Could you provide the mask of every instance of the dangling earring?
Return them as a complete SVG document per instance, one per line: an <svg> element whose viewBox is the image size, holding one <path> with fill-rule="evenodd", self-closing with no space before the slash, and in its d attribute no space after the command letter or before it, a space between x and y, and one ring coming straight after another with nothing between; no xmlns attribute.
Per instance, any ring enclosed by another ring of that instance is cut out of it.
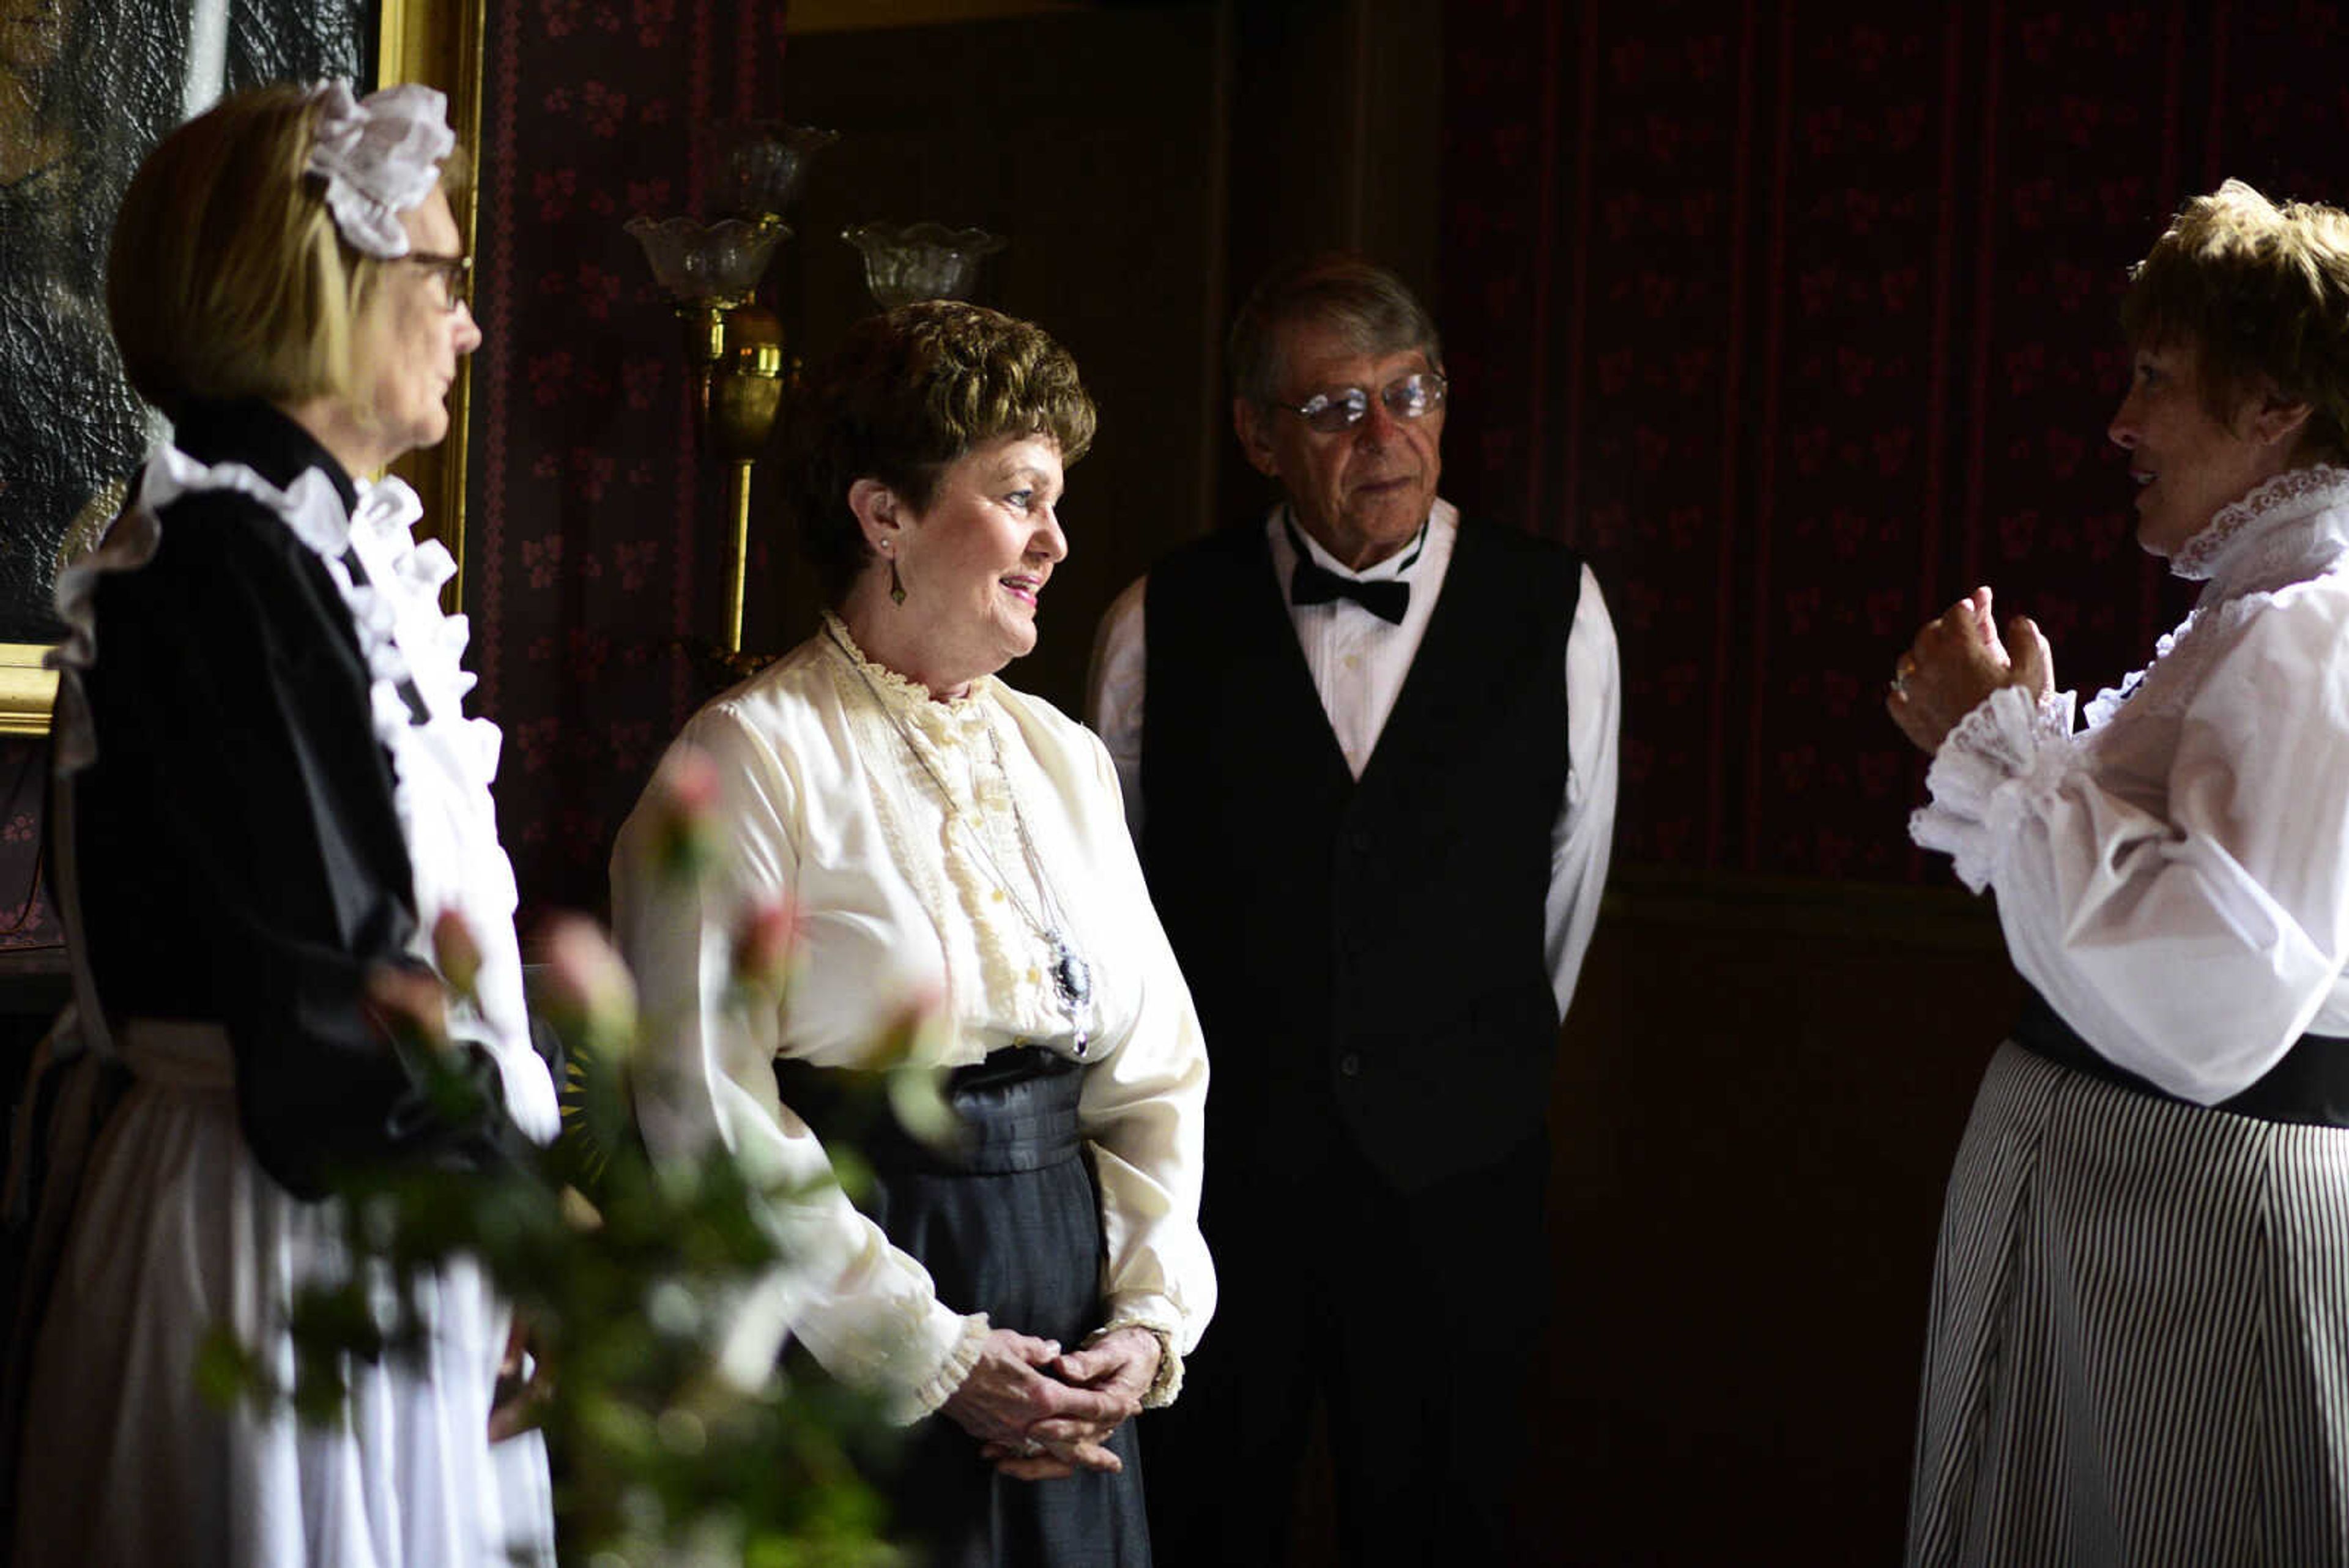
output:
<svg viewBox="0 0 2349 1568"><path fill-rule="evenodd" d="M889 560L890 580L889 596L894 605L903 606L906 597L906 591L900 577L896 562L893 557Z"/></svg>

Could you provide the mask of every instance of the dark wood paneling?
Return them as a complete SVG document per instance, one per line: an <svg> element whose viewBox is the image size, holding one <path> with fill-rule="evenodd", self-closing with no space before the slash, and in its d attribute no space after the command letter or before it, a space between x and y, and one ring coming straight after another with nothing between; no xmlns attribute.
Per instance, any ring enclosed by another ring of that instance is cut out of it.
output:
<svg viewBox="0 0 2349 1568"><path fill-rule="evenodd" d="M1949 893L1729 878L1672 878L1622 873L1600 923L1568 1023L1552 1110L1557 1319L1533 1427L1541 1484L1530 1501L1558 1564L1881 1564L1898 1560L1933 1241L1942 1188L1978 1075L2020 1001L1988 904Z"/></svg>
<svg viewBox="0 0 2349 1568"><path fill-rule="evenodd" d="M1093 627L1110 600L1171 542L1193 534L1207 513L1212 475L1199 461L1222 410L1203 393L1220 332L1222 266L1210 238L1220 232L1218 32L1216 8L1194 4L793 38L781 94L792 119L841 130L811 185L778 288L788 328L812 358L871 306L854 251L836 237L845 224L868 220L976 225L1009 237L1009 248L983 264L976 298L1042 324L1076 356L1102 417L1093 451L1071 472L1061 516L1071 547L1045 597L1038 652L1006 671L1006 679L1078 713ZM798 563L784 550L762 578L771 602L750 618L752 646L786 646L812 628L814 607Z"/></svg>

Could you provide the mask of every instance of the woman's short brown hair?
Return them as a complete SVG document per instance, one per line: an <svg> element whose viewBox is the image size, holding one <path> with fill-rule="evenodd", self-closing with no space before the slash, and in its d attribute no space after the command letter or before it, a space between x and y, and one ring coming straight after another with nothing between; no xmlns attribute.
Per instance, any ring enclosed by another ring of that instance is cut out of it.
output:
<svg viewBox="0 0 2349 1568"><path fill-rule="evenodd" d="M2312 412L2298 446L2302 455L2336 462L2349 459L2349 215L2329 205L2290 202L2279 207L2245 182L2229 179L2217 192L2189 200L2144 260L2134 266L2122 310L2122 327L2132 344L2193 346L2205 408L2216 419L2231 422L2249 398L2270 388L2285 401L2309 403Z"/></svg>
<svg viewBox="0 0 2349 1568"><path fill-rule="evenodd" d="M1004 437L1042 436L1056 441L1064 465L1079 461L1093 439L1097 415L1071 356L1039 327L982 306L945 299L912 303L860 321L798 389L786 414L783 503L827 605L839 606L873 554L846 499L857 479L877 479L918 515L931 505L942 471L972 449Z"/></svg>
<svg viewBox="0 0 2349 1568"><path fill-rule="evenodd" d="M283 404L347 393L353 386L352 331L386 264L344 244L326 203L323 181L305 173L319 100L305 88L274 85L231 96L165 137L144 160L124 195L109 251L107 287L109 314L129 380L140 395L172 418L190 400L254 397ZM462 177L462 160L453 155L441 165L444 190Z"/></svg>

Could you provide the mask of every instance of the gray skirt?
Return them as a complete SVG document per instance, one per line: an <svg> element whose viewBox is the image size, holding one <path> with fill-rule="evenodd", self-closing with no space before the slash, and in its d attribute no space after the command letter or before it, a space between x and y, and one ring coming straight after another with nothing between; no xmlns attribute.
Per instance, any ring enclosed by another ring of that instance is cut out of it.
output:
<svg viewBox="0 0 2349 1568"><path fill-rule="evenodd" d="M2349 1130L2261 1120L2162 1099L2064 1068L2008 1042L1990 1063L1949 1183L1934 1274L1908 1536L1909 1563L2314 1568L2349 1564Z"/></svg>
<svg viewBox="0 0 2349 1568"><path fill-rule="evenodd" d="M930 1272L940 1299L959 1311L985 1311L993 1324L1076 1346L1102 1322L1103 1231L1099 1193L1079 1126L1083 1065L1039 1047L1012 1047L949 1075L946 1094L965 1135L958 1147L946 1154L913 1142L885 1117L852 1128L840 1116L842 1076L794 1063L778 1063L778 1090L831 1146L854 1143L873 1168L875 1185L865 1208L893 1242ZM1084 1469L1071 1477L1034 1482L1006 1478L981 1458L978 1441L941 1414L915 1427L895 1466L879 1480L900 1531L930 1568L1151 1568L1136 1423L1127 1420L1105 1444L1125 1466L1116 1476Z"/></svg>

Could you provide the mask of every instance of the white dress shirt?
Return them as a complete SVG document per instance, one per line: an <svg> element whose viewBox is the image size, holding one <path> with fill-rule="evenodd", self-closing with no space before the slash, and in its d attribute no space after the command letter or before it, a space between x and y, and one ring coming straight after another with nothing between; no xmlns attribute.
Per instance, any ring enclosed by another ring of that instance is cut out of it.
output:
<svg viewBox="0 0 2349 1568"><path fill-rule="evenodd" d="M1565 1016L1593 929L1609 861L1617 796L1620 686L1616 637L1596 579L1585 566L1565 658L1569 772L1552 832L1549 889L1546 905L1546 950L1559 1014ZM1421 541L1360 572L1345 567L1301 530L1297 534L1317 564L1338 576L1366 581L1402 580L1412 587L1405 615L1394 625L1346 597L1288 610L1328 721L1355 777L1361 776L1394 706L1443 587L1457 535L1458 513L1448 502L1435 502ZM1142 826L1141 764L1146 678L1144 628L1145 576L1130 585L1108 608L1098 634L1089 685L1088 714L1114 760L1132 831L1138 841ZM1286 602L1297 558L1284 506L1275 506L1265 522L1274 570Z"/></svg>
<svg viewBox="0 0 2349 1568"><path fill-rule="evenodd" d="M1138 1324L1164 1331L1177 1353L1194 1347L1215 1304L1215 1275L1196 1224L1207 1064L1192 1001L1152 907L1123 821L1114 772L1095 737L1047 704L986 677L948 702L861 658L832 618L823 634L698 712L671 748L698 747L717 763L720 842L716 874L697 887L657 875L654 852L665 815L655 786L623 827L612 863L616 928L642 988L650 1059L637 1064L639 1125L656 1156L689 1155L719 1138L758 1177L803 1189L761 1217L780 1231L794 1265L762 1303L834 1374L888 1393L905 1419L936 1408L967 1376L989 1324L938 1300L930 1275L843 1195L815 1135L777 1096L775 1057L839 1067L874 1066L909 1005L926 1002L934 1020L912 1038L914 1061L952 1068L1017 1043L1040 1045L1085 1061L1080 1115L1101 1191L1106 1326ZM781 1006L746 1007L733 983L732 938L745 912L781 901L804 923L800 970ZM1073 1009L1050 983L1051 953L1036 925L1049 909L1092 969L1091 996Z"/></svg>
<svg viewBox="0 0 2349 1568"><path fill-rule="evenodd" d="M2252 1085L2306 1032L2349 1035L2349 472L2319 466L2288 472L2223 511L2171 560L2174 573L2209 582L2189 620L2164 639L2147 670L2088 704L2085 731L2073 732L2071 692L2034 704L2019 688L2000 689L1951 730L1928 774L1932 802L1911 820L1917 843L1954 856L1958 873L1975 891L1991 886L2016 969L2098 1053L2165 1090L2206 1105Z"/></svg>

